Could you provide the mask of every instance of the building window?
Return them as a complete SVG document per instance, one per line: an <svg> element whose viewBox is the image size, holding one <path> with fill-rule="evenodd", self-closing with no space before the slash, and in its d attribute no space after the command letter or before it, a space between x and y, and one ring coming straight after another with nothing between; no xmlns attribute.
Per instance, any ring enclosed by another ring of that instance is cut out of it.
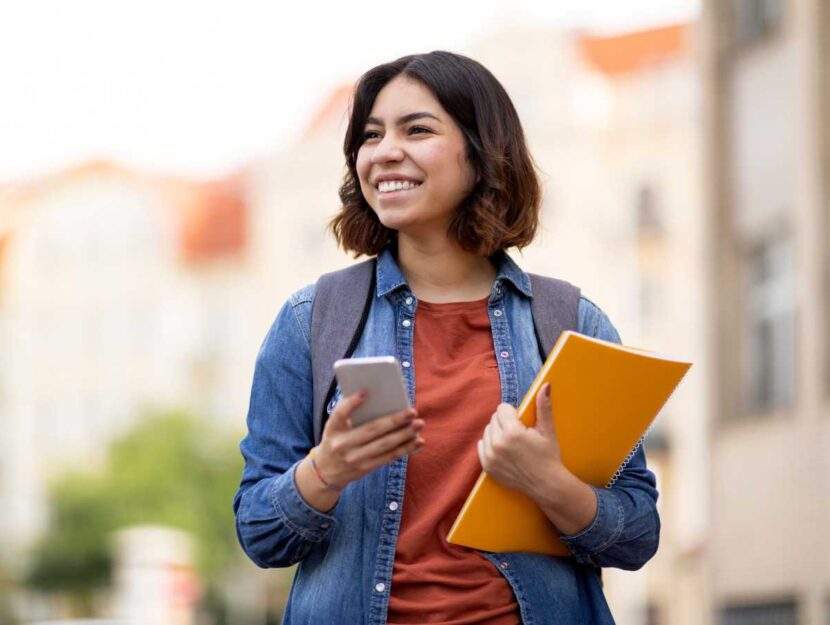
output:
<svg viewBox="0 0 830 625"><path fill-rule="evenodd" d="M637 232L639 236L659 234L662 232L662 224L659 207L654 189L648 185L643 185L638 191L636 205L636 218Z"/></svg>
<svg viewBox="0 0 830 625"><path fill-rule="evenodd" d="M794 601L751 605L728 606L721 611L719 625L798 625L796 605Z"/></svg>
<svg viewBox="0 0 830 625"><path fill-rule="evenodd" d="M750 256L747 305L748 309L747 338L745 356L746 390L747 406L751 412L761 412L789 406L793 402L795 391L795 323L793 250L791 240L787 238L765 243L757 247Z"/></svg>
<svg viewBox="0 0 830 625"><path fill-rule="evenodd" d="M738 47L744 47L755 43L773 34L781 27L784 16L784 0L731 0L731 16L733 28L733 36L734 44Z"/></svg>

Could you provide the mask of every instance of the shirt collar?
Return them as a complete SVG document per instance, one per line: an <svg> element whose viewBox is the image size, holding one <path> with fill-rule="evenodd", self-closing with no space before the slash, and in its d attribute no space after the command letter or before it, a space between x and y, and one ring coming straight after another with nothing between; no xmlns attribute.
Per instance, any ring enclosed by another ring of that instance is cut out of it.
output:
<svg viewBox="0 0 830 625"><path fill-rule="evenodd" d="M376 290L378 298L384 296L399 288L406 287L407 283L400 269L390 248L386 247L378 254L376 270ZM498 251L491 258L497 272L495 283L508 282L518 291L532 299L532 292L530 280L527 274L521 270L508 254L503 251Z"/></svg>

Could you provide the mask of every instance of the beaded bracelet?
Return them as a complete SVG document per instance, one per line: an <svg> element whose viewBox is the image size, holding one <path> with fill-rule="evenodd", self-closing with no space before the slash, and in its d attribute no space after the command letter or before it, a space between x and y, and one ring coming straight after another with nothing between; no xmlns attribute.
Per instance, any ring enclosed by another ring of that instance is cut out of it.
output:
<svg viewBox="0 0 830 625"><path fill-rule="evenodd" d="M338 492L342 491L342 488L334 485L326 481L322 475L319 469L315 460L315 456L317 448L316 447L311 449L308 455L311 461L312 468L319 481L323 484L326 489L333 491Z"/></svg>

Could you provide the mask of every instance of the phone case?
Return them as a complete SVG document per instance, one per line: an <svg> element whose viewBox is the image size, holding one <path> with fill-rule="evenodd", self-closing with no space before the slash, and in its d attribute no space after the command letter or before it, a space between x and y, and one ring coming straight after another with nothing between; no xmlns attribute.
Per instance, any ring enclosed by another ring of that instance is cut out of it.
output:
<svg viewBox="0 0 830 625"><path fill-rule="evenodd" d="M353 425L358 425L382 416L401 411L409 407L408 398L404 383L400 364L396 358L391 356L354 358L337 360L334 364L334 371L343 396L350 395L364 389L369 391L365 401L353 411L350 418Z"/></svg>

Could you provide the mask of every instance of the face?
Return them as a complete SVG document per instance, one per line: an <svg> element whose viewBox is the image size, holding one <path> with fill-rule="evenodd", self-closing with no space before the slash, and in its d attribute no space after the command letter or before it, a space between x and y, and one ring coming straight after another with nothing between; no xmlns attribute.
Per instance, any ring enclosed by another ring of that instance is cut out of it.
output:
<svg viewBox="0 0 830 625"><path fill-rule="evenodd" d="M440 105L430 90L419 82L403 76L397 76L378 93L364 131L364 140L357 154L356 167L363 195L384 226L406 234L421 236L439 232L444 235L454 213L470 192L475 182L475 171L466 158L466 146L463 134L453 119Z"/></svg>

